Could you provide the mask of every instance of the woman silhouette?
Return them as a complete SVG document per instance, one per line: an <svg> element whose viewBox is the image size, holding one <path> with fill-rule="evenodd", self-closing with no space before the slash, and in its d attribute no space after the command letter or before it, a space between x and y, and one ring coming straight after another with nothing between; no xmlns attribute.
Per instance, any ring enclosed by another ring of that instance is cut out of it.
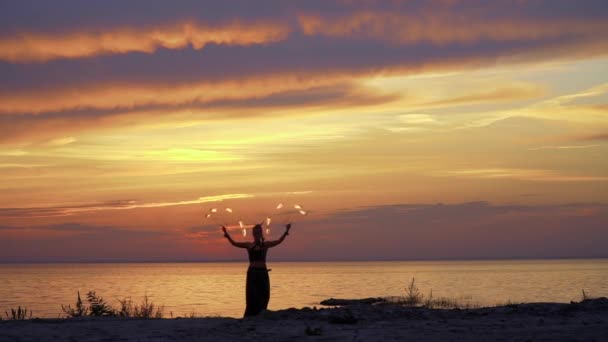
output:
<svg viewBox="0 0 608 342"><path fill-rule="evenodd" d="M246 309L244 317L256 315L267 308L270 296L270 285L267 266L266 265L266 258L267 250L282 243L289 232L292 224L286 224L286 229L282 236L277 240L271 241L265 241L263 235L262 226L258 224L253 229L253 242L235 242L228 233L225 226L221 226L225 236L233 246L247 249L250 263L247 273L246 290Z"/></svg>

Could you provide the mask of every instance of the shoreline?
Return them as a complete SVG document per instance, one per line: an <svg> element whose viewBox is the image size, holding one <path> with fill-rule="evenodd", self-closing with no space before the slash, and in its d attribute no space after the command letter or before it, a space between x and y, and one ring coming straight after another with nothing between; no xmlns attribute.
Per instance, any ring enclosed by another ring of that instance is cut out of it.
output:
<svg viewBox="0 0 608 342"><path fill-rule="evenodd" d="M436 341L451 340L465 341L484 340L549 340L553 341L598 340L608 335L608 298L599 298L567 303L529 303L467 309L435 309L405 306L392 303L376 303L367 299L349 301L348 305L325 308L309 308L268 311L256 317L244 319L220 317L156 319L110 318L38 319L18 321L0 321L0 341L35 341L44 340L67 341L108 341L112 340L129 341L193 341L314 340L333 341L350 340L373 341L398 340Z"/></svg>

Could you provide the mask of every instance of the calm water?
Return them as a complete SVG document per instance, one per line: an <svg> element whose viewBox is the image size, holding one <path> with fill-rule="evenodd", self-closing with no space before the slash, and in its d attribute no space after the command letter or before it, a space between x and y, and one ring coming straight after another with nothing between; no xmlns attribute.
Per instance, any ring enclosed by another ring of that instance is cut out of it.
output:
<svg viewBox="0 0 608 342"><path fill-rule="evenodd" d="M446 296L483 305L492 305L508 301L519 302L547 301L562 302L580 299L582 289L592 296L608 296L608 259L590 260L470 261L394 262L326 262L272 263L270 309L274 310L292 307L312 306L327 298L355 298L402 295L409 280L414 276L420 289L426 294L432 288L434 297ZM77 289L82 293L92 289L112 303L117 303L116 298L130 297L138 302L145 293L157 304L164 304L166 316L171 312L175 316L192 314L240 317L244 310L244 294L246 263L142 263L124 264L0 264L0 312L19 305L29 307L37 317L58 317L61 313L60 304L74 304Z"/></svg>

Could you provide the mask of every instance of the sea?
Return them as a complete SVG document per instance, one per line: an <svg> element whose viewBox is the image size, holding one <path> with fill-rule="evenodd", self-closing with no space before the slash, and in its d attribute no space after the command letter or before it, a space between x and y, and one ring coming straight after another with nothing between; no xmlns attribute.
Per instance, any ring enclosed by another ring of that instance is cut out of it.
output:
<svg viewBox="0 0 608 342"><path fill-rule="evenodd" d="M471 306L491 306L509 303L532 302L565 302L582 300L584 290L587 297L608 297L608 259L562 259L554 260L419 261L329 262L273 262L269 264L271 285L270 310L319 306L321 301L330 298L402 297L411 281L426 297L432 292L433 298L450 298ZM245 306L245 284L247 263L233 263L205 262L201 263L110 263L0 264L0 314L20 306L32 311L33 317L56 318L64 316L61 305L75 304L78 291L84 299L87 291L94 291L111 305L118 306L118 300L128 298L138 304L145 296L157 306L163 306L164 317L215 316L242 317Z"/></svg>

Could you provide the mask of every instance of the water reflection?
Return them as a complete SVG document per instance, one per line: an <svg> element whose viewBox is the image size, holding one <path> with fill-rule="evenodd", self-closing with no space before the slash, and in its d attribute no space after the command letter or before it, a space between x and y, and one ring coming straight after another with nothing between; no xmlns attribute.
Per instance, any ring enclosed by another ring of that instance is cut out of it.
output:
<svg viewBox="0 0 608 342"><path fill-rule="evenodd" d="M434 297L470 298L472 302L484 305L492 305L508 301L521 302L580 300L582 288L591 296L608 296L608 260L566 260L411 262L352 262L272 263L270 310L294 307L312 306L329 297L354 298L402 295L409 280L415 276L419 288L426 294L432 289ZM156 304L165 305L165 315L183 316L191 314L241 317L245 306L244 290L246 263L140 263L136 264L50 264L0 265L2 284L0 288L0 311L20 305L32 309L36 317L57 317L61 315L61 304L75 304L77 289L83 293L94 290L112 304L118 305L117 298L131 297L136 303L146 294Z"/></svg>

